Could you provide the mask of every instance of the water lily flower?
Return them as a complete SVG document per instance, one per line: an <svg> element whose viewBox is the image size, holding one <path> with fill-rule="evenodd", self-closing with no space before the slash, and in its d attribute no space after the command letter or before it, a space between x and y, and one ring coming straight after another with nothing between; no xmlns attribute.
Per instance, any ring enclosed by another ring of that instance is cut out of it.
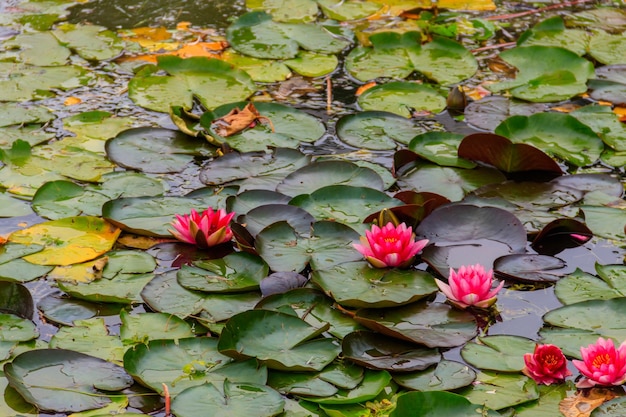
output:
<svg viewBox="0 0 626 417"><path fill-rule="evenodd" d="M505 282L501 282L496 288L491 289L493 282L493 270L485 271L483 266L479 264L463 266L456 272L451 268L447 284L438 279L435 279L437 285L446 296L450 302L460 308L464 309L470 306L482 308L487 308L495 303L497 294L503 286Z"/></svg>
<svg viewBox="0 0 626 417"><path fill-rule="evenodd" d="M596 343L580 349L583 361L573 360L574 366L580 371L584 378L576 384L578 388L588 388L598 385L605 386L620 385L626 382L626 342L624 342L616 349L615 345L612 339L606 339L599 337Z"/></svg>
<svg viewBox="0 0 626 417"><path fill-rule="evenodd" d="M428 243L427 239L416 241L411 227L407 227L404 222L396 226L390 221L381 228L376 225L372 226L371 231L366 231L364 236L360 236L360 244L356 243L352 246L362 254L370 264L377 268L396 267L406 267L410 265L415 255L423 249Z"/></svg>
<svg viewBox="0 0 626 417"><path fill-rule="evenodd" d="M229 224L235 214L234 212L228 213L223 209L219 209L215 212L211 207L199 214L195 209L188 215L176 215L176 219L171 223L174 228L169 230L171 234L179 240L187 243L194 244L202 248L207 248L227 242L232 239L233 234Z"/></svg>
<svg viewBox="0 0 626 417"><path fill-rule="evenodd" d="M539 384L551 385L553 383L559 383L572 373L567 368L567 361L563 353L559 347L551 344L535 345L534 353L526 353L524 356L525 368L521 371L526 375L530 377Z"/></svg>

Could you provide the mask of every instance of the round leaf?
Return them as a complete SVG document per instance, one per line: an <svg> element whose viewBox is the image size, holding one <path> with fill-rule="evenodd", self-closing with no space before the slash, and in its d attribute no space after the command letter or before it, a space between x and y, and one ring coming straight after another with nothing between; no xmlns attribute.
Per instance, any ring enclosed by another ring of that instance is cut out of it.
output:
<svg viewBox="0 0 626 417"><path fill-rule="evenodd" d="M393 376L394 381L402 386L413 390L422 391L444 391L456 389L464 387L472 383L476 377L476 373L468 366L462 363L443 359L436 366L423 371L398 374Z"/></svg>
<svg viewBox="0 0 626 417"><path fill-rule="evenodd" d="M425 85L407 82L391 82L386 84L376 86L365 91L358 99L358 104L365 110L375 110L391 112L402 116L409 117L415 112L426 111L432 113L439 113L446 107L446 99L429 86Z"/></svg>
<svg viewBox="0 0 626 417"><path fill-rule="evenodd" d="M461 354L464 360L469 364L477 368L497 371L512 372L520 372L524 367L524 354L533 352L535 347L535 342L529 339L517 336L499 335L493 336L479 337L476 342L466 344L461 350Z"/></svg>
<svg viewBox="0 0 626 417"><path fill-rule="evenodd" d="M360 148L379 150L395 149L398 145L396 142L403 144L408 144L414 136L422 131L412 121L393 113L382 112L378 111L366 111L344 116L337 123L336 127L337 135L341 140L349 145Z"/></svg>

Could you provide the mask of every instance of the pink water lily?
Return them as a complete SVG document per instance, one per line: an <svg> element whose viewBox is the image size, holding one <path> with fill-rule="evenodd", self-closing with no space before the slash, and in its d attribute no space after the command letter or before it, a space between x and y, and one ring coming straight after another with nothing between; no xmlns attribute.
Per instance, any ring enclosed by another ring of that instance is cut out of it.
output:
<svg viewBox="0 0 626 417"><path fill-rule="evenodd" d="M227 242L232 239L233 234L229 224L235 213L228 213L223 209L219 209L215 212L211 207L200 214L193 209L189 215L176 215L176 219L171 223L174 228L169 230L171 234L179 240L187 243L194 244L202 248L207 248Z"/></svg>
<svg viewBox="0 0 626 417"><path fill-rule="evenodd" d="M410 265L416 254L422 250L428 243L427 239L416 241L411 227L407 227L404 222L396 226L391 222L389 222L381 228L376 225L372 226L371 231L366 231L364 236L360 236L360 244L357 243L353 244L354 248L362 254L370 264L377 268L396 267L406 267Z"/></svg>
<svg viewBox="0 0 626 417"><path fill-rule="evenodd" d="M524 358L525 366L522 372L533 379L536 383L541 384L550 385L553 383L561 383L568 376L572 374L567 368L567 361L563 353L559 347L551 344L544 344L542 345L536 345L533 353L525 353Z"/></svg>
<svg viewBox="0 0 626 417"><path fill-rule="evenodd" d="M447 284L438 279L435 280L439 288L446 296L451 303L462 309L472 306L483 308L487 308L495 303L497 294L503 286L505 282L501 282L496 288L492 289L493 281L493 270L485 271L483 266L479 264L474 265L462 266L456 273L451 267Z"/></svg>
<svg viewBox="0 0 626 417"><path fill-rule="evenodd" d="M582 374L583 378L576 384L578 388L588 388L598 385L605 386L620 385L626 382L626 342L624 342L616 349L613 340L599 337L596 343L580 349L583 360L572 360L573 364Z"/></svg>

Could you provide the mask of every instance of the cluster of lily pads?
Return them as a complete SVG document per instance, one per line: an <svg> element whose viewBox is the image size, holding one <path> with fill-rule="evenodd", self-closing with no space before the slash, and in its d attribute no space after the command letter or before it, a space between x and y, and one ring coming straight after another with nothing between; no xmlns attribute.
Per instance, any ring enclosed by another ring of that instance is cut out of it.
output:
<svg viewBox="0 0 626 417"><path fill-rule="evenodd" d="M488 41L500 27L480 18L470 20L472 35L459 29L469 22L452 13L362 20L383 11L379 1L246 1L249 10L224 31L229 48L215 58L160 55L155 64L115 63L113 57L142 50L102 27L54 23L71 3L25 2L0 22L8 32L2 46L0 67L12 76L0 80L1 122L0 214L34 225L12 229L0 251L0 358L4 361L0 415L36 416L45 411L85 416L162 414L164 396L175 417L207 415L288 416L402 416L497 415L516 416L559 415L559 402L575 392L564 357L571 357L583 376L578 385L620 386L623 382L624 350L611 342L626 340L621 312L626 308L626 267L616 261L590 267L589 252L608 244L621 262L626 220L622 199L626 129L611 106L626 104L623 9L603 8L547 19L525 32L516 45L499 56L519 72L514 79L484 85L495 94L470 103L464 110L465 121L482 132L465 135L446 131L436 118L446 107L449 90L474 89L479 62L463 43ZM169 114L168 129L98 109L59 119L45 107L16 101L69 99L83 87L111 83L92 69L102 61L129 79L127 104ZM333 100L323 120L305 99L283 104L263 93L290 76L320 77L343 71L355 86L374 79L377 85L354 97L356 110ZM528 339L510 327L510 318L528 313L516 300L552 290L562 305L533 305L539 336ZM259 118L233 133L223 127L252 104ZM623 414L624 396L603 405L599 412ZM46 124L60 124L75 136L54 140ZM574 98L583 105L566 114L562 101ZM53 282L45 294L37 294L38 283ZM327 152L330 141L347 153ZM559 253L585 255L561 260Z"/></svg>

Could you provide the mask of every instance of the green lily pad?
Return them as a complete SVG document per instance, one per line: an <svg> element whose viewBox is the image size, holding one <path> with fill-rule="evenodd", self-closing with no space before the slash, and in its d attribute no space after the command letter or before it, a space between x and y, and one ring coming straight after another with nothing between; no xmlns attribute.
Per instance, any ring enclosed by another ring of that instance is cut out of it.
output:
<svg viewBox="0 0 626 417"><path fill-rule="evenodd" d="M332 396L319 398L307 398L307 400L316 403L326 405L333 405L354 404L371 400L377 397L389 383L391 380L391 375L386 371L377 371L369 369L365 371L363 379L354 389L349 390L345 389L341 389Z"/></svg>
<svg viewBox="0 0 626 417"><path fill-rule="evenodd" d="M278 22L310 22L315 20L318 12L318 8L316 2L312 0L246 0L246 7L252 11L264 11L272 15L273 19Z"/></svg>
<svg viewBox="0 0 626 417"><path fill-rule="evenodd" d="M239 54L231 50L225 50L222 55L222 59L239 69L248 73L252 80L258 82L277 82L284 81L292 75L290 68L283 62L277 61L270 61L266 59L255 58Z"/></svg>
<svg viewBox="0 0 626 417"><path fill-rule="evenodd" d="M469 385L475 380L476 374L474 370L468 366L462 363L444 359L435 366L423 371L397 374L393 375L393 380L400 385L413 390L422 391L446 391L461 388Z"/></svg>
<svg viewBox="0 0 626 417"><path fill-rule="evenodd" d="M46 319L52 322L68 326L72 326L75 320L83 320L93 318L97 316L108 316L117 315L124 306L120 304L100 303L91 302L52 295L47 295L38 302L37 307Z"/></svg>
<svg viewBox="0 0 626 417"><path fill-rule="evenodd" d="M461 390L459 393L473 403L483 405L494 410L498 410L535 400L539 398L539 391L536 383L530 378L524 375L489 372L479 372L476 381L481 383L474 384L470 387Z"/></svg>
<svg viewBox="0 0 626 417"><path fill-rule="evenodd" d="M561 16L555 16L542 21L523 34L518 41L518 46L528 46L535 45L561 47L569 50L580 56L584 55L589 48L589 42L590 36L587 31L578 29L566 29L564 21Z"/></svg>
<svg viewBox="0 0 626 417"><path fill-rule="evenodd" d="M66 24L58 25L53 32L54 36L58 38L61 43L71 49L84 59L94 61L101 61L114 58L122 53L124 49L124 43L115 33L101 26L93 25L75 25L67 23Z"/></svg>
<svg viewBox="0 0 626 417"><path fill-rule="evenodd" d="M409 57L408 50L410 48L419 49L419 43L420 34L417 32L409 32L402 34L394 32L381 32L370 35L369 40L372 46L368 47L357 47L351 50L346 59L346 69L352 76L361 81L366 81L377 78L386 77L400 79L408 77L415 69Z"/></svg>
<svg viewBox="0 0 626 417"><path fill-rule="evenodd" d="M16 36L13 39L3 43L4 48L8 48L8 52L2 54L5 59L15 54L17 59L21 63L37 66L60 66L66 64L71 52L67 47L63 46L55 36L50 32L40 32L36 33L23 33ZM19 52L12 51L19 48Z"/></svg>
<svg viewBox="0 0 626 417"><path fill-rule="evenodd" d="M290 173L308 164L311 157L303 154L298 150L279 148L270 153L263 152L237 153L230 153L212 162L200 171L200 179L204 184L217 185L228 183L240 185L239 191L258 189L275 191L277 185Z"/></svg>
<svg viewBox="0 0 626 417"><path fill-rule="evenodd" d="M225 293L230 292L241 292L259 289L259 282L268 275L269 269L266 263L257 256L242 252L230 254L221 259L194 262L193 266L182 266L177 275L178 282L187 289L200 291Z"/></svg>
<svg viewBox="0 0 626 417"><path fill-rule="evenodd" d="M315 269L312 275L312 281L326 292L329 296L342 305L360 308L372 308L393 307L412 303L438 291L433 276L425 272L412 269L383 269L373 268L365 261L360 262L346 262L328 269Z"/></svg>
<svg viewBox="0 0 626 417"><path fill-rule="evenodd" d="M341 21L347 21L361 19L371 15L381 9L381 5L375 2L370 1L350 0L317 0L317 2L324 15L330 19Z"/></svg>
<svg viewBox="0 0 626 417"><path fill-rule="evenodd" d="M464 360L469 364L479 369L508 372L516 372L521 371L524 367L524 354L533 352L535 348L535 342L529 339L517 336L499 335L492 336L478 337L476 342L466 344L461 350L461 354Z"/></svg>
<svg viewBox="0 0 626 417"><path fill-rule="evenodd" d="M530 144L549 154L554 155L578 166L590 165L598 159L604 147L603 142L592 129L568 114L556 113L539 113L528 117L524 116L514 116L507 119L496 128L495 133L506 137L515 143L525 143Z"/></svg>
<svg viewBox="0 0 626 417"><path fill-rule="evenodd" d="M286 222L277 222L267 227L257 235L255 244L257 252L268 264L273 271L291 271L300 272L309 264L314 270L330 268L336 264L361 259L361 254L351 249L351 244L359 238L359 234L351 228L340 223L322 221L313 224L312 230L305 234L299 233Z"/></svg>
<svg viewBox="0 0 626 417"><path fill-rule="evenodd" d="M460 395L448 392L436 392L410 392L399 395L396 407L391 413L390 417L410 416L413 417L445 417L449 416L462 417L473 417L480 413L484 416L498 416L500 415L486 408L479 408L477 411L477 405L472 403L466 398Z"/></svg>
<svg viewBox="0 0 626 417"><path fill-rule="evenodd" d="M236 383L226 379L223 384L223 391L217 388L212 384L205 384L189 388L178 395L172 402L172 411L179 417L195 417L207 413L216 417L226 417L236 415L255 417L272 417L282 412L284 403L282 396L276 391L264 385L244 383Z"/></svg>
<svg viewBox="0 0 626 417"><path fill-rule="evenodd" d="M618 151L626 151L626 129L620 121L617 115L611 110L609 106L589 105L570 113L580 121L593 129L600 137L605 144Z"/></svg>
<svg viewBox="0 0 626 417"><path fill-rule="evenodd" d="M224 294L217 293L211 294L206 294L203 298L199 315L202 322L212 324L226 321L235 315L252 309L261 301L262 297L260 292L256 291L251 291L242 293Z"/></svg>
<svg viewBox="0 0 626 417"><path fill-rule="evenodd" d="M582 187L583 184L575 184L575 182L570 182L571 186L566 183L561 183L557 181L545 182L545 183L525 181L521 182L508 181L500 184L490 184L475 190L474 195L485 198L500 198L504 199L509 203L524 209L535 211L552 209L566 206L581 200L584 194Z"/></svg>
<svg viewBox="0 0 626 417"><path fill-rule="evenodd" d="M163 313L143 313L131 315L124 310L120 312L121 325L120 330L120 338L126 344L134 344L145 343L150 340L163 339L172 339L177 340L194 336L191 325L174 315Z"/></svg>
<svg viewBox="0 0 626 417"><path fill-rule="evenodd" d="M41 251L44 247L40 245L24 245L10 242L0 246L0 278L2 281L19 282L28 282L40 277L52 270L53 266L40 265L34 264L24 260L21 257ZM10 305L6 300L3 304L0 301L0 305ZM25 317L28 318L32 317L32 314L26 314ZM28 305L23 299L20 304Z"/></svg>
<svg viewBox="0 0 626 417"><path fill-rule="evenodd" d="M626 62L623 55L618 52L626 47L626 37L622 34L610 34L603 31L596 31L591 37L589 44L589 55L601 63L608 65L623 64Z"/></svg>
<svg viewBox="0 0 626 417"><path fill-rule="evenodd" d="M337 57L334 55L319 54L306 51L300 51L298 55L293 59L285 60L284 64L295 72L306 77L318 77L332 73L337 67L339 62Z"/></svg>
<svg viewBox="0 0 626 417"><path fill-rule="evenodd" d="M623 229L626 227L626 210L617 208L592 206L585 205L581 207L585 217L585 223L591 230L595 236L603 237L609 239L622 240L626 238L626 230Z"/></svg>
<svg viewBox="0 0 626 417"><path fill-rule="evenodd" d="M410 343L385 337L374 332L368 331L357 331L344 336L342 343L342 352L345 357L354 362L371 369L383 370L399 372L408 372L425 369L441 361L441 355L436 349L420 348Z"/></svg>
<svg viewBox="0 0 626 417"><path fill-rule="evenodd" d="M336 337L341 338L350 333L357 330L363 330L364 328L347 315L340 312L333 305L333 300L325 295L321 291L311 288L297 288L280 294L274 294L263 298L255 307L267 310L273 310L295 315L313 326L318 327L325 323L330 325L328 332ZM345 388L346 386L340 384L340 386Z"/></svg>
<svg viewBox="0 0 626 417"><path fill-rule="evenodd" d="M538 386L540 397L535 401L527 402L515 407L516 416L523 417L551 417L560 413L560 405L561 401L568 397L570 397L575 388L572 381L568 381L563 384L553 384L549 386L543 385Z"/></svg>
<svg viewBox="0 0 626 417"><path fill-rule="evenodd" d="M54 119L55 115L49 110L44 107L36 106L23 107L12 103L0 103L0 127L38 123L45 123Z"/></svg>
<svg viewBox="0 0 626 417"><path fill-rule="evenodd" d="M365 91L358 99L359 106L364 110L374 110L391 112L405 117L409 117L415 112L425 111L431 113L439 113L446 107L446 99L430 86L408 82L392 82L384 84L375 86Z"/></svg>
<svg viewBox="0 0 626 417"><path fill-rule="evenodd" d="M26 399L32 404L43 410L51 410L55 412L74 412L103 407L111 401L109 395L132 385L133 381L123 368L95 357L72 351L60 349L40 349L26 352L19 355L9 364L4 367L5 374L11 385Z"/></svg>
<svg viewBox="0 0 626 417"><path fill-rule="evenodd" d="M294 316L278 312L266 310L250 310L236 315L228 320L219 338L218 348L220 352L236 359L246 359L254 357L267 365L270 369L301 371L319 371L335 359L341 350L332 339L312 339L328 329L328 324L320 328L315 328L299 318Z"/></svg>
<svg viewBox="0 0 626 417"><path fill-rule="evenodd" d="M421 129L415 125L412 121L393 113L373 111L365 111L359 113L343 116L337 123L336 127L337 135L341 140L349 145L360 148L379 150L395 149L399 143L407 145L416 134L420 133Z"/></svg>
<svg viewBox="0 0 626 417"><path fill-rule="evenodd" d="M244 215L253 210L266 205L276 205L280 204L287 205L291 199L291 197L274 191L266 190L250 190L241 192L234 196L228 198L226 207L228 212L234 212L240 215Z"/></svg>
<svg viewBox="0 0 626 417"><path fill-rule="evenodd" d="M594 68L592 63L580 57L575 53L563 48L547 46L529 46L527 47L519 47L500 53L501 58L518 69L519 71L515 80L499 82L488 87L491 91L496 92L507 90L515 97L534 102L547 102L565 100L588 90L586 84L588 79L594 76Z"/></svg>
<svg viewBox="0 0 626 417"><path fill-rule="evenodd" d="M592 275L584 272L579 269L560 280L555 287L555 294L562 303L567 305L590 300L602 300L626 297L626 267L622 265L604 265L596 264L595 268L597 272L597 276Z"/></svg>
<svg viewBox="0 0 626 417"><path fill-rule="evenodd" d="M175 397L188 388L208 383L216 383L221 385L226 378L235 383L265 384L267 377L267 368L252 360L237 363L227 356L223 355L217 351L217 338L197 337L177 340L153 340L145 344L140 344L127 350L124 356L124 366L127 371L142 384L158 392L163 393L162 383L167 384L171 396Z"/></svg>
<svg viewBox="0 0 626 417"><path fill-rule="evenodd" d="M244 100L256 91L256 87L248 74L240 70L233 69L230 65L217 59L210 59L203 57L195 57L186 59L164 55L157 58L158 66L146 68L138 73L129 83L129 96L136 104L151 110L163 112L169 112L170 106L182 106L187 109L191 109L193 96L197 98L209 110L224 104ZM155 75L158 69L165 70L169 75Z"/></svg>
<svg viewBox="0 0 626 417"><path fill-rule="evenodd" d="M38 337L39 333L34 323L29 319L22 318L14 314L0 313L0 342L21 342L31 340Z"/></svg>
<svg viewBox="0 0 626 417"><path fill-rule="evenodd" d="M457 83L473 76L478 68L478 64L472 53L460 44L450 39L442 37L435 37L432 41L421 46L421 48L411 48L408 52L412 63L416 70L438 83L446 85Z"/></svg>
<svg viewBox="0 0 626 417"><path fill-rule="evenodd" d="M593 410L593 417L617 417L626 411L626 398L618 397L603 403L598 407Z"/></svg>
<svg viewBox="0 0 626 417"><path fill-rule="evenodd" d="M314 397L324 397L334 395L339 389L330 383L323 380L317 375L313 373L282 372L273 370L269 375L268 380L268 385L284 395L295 395L305 397L313 396Z"/></svg>
<svg viewBox="0 0 626 417"><path fill-rule="evenodd" d="M141 296L145 303L154 311L176 315L181 318L185 318L193 314L199 313L202 309L202 304L204 300L202 293L188 290L181 286L177 281L177 270L172 270L155 276L142 290Z"/></svg>
<svg viewBox="0 0 626 417"><path fill-rule="evenodd" d="M465 140L462 135L453 133L441 132L427 132L416 136L409 142L409 149L419 155L420 157L442 166L448 166L472 169L477 165L467 159L472 159L459 153L461 143L461 139Z"/></svg>
<svg viewBox="0 0 626 417"><path fill-rule="evenodd" d="M94 318L85 320L76 320L73 327L61 327L57 333L52 336L49 344L50 348L57 349L66 349L86 354L106 360L110 362L121 363L126 349L119 337L110 335L106 326L103 318Z"/></svg>
<svg viewBox="0 0 626 417"><path fill-rule="evenodd" d="M318 220L330 220L347 224L362 223L368 216L381 210L402 205L401 201L395 199L380 191L371 188L346 185L332 185L318 189L310 194L302 194L297 196L290 201L290 205L301 207L311 214Z"/></svg>
<svg viewBox="0 0 626 417"><path fill-rule="evenodd" d="M244 152L262 151L271 146L285 148L297 148L300 142L310 143L319 139L325 133L325 127L317 118L303 111L284 105L276 103L255 103L255 107L263 118L262 121L268 118L270 122L257 123L254 128L248 128L236 134L226 137L219 136L212 127L214 120L224 116L235 108L243 109L247 103L239 102L220 106L213 111L203 114L200 120L201 125L218 141L227 143L231 148Z"/></svg>
<svg viewBox="0 0 626 417"><path fill-rule="evenodd" d="M475 318L468 312L456 309L446 304L426 302L422 301L391 309L380 310L376 309L366 309L358 310L355 316L356 321L371 329L393 337L431 347L448 347L459 346L474 338L477 333Z"/></svg>
<svg viewBox="0 0 626 417"><path fill-rule="evenodd" d="M205 142L173 130L158 128L136 128L124 131L106 142L106 148L107 156L114 162L122 167L140 170L144 172L153 173L179 172L186 168L197 156L210 156L215 151Z"/></svg>
<svg viewBox="0 0 626 417"><path fill-rule="evenodd" d="M362 167L347 161L336 161L331 160L315 162L302 167L286 176L284 180L277 186L277 191L289 195L294 196L311 193L324 187L334 185L348 185L356 187L366 187L382 191L383 189L383 180L376 172L368 168Z"/></svg>
<svg viewBox="0 0 626 417"><path fill-rule="evenodd" d="M251 210L245 215L238 218L238 222L246 225L246 229L254 236L266 227L279 221L285 221L290 224L293 228L299 232L308 232L312 223L314 223L315 218L304 209L294 205L278 204L266 204Z"/></svg>

